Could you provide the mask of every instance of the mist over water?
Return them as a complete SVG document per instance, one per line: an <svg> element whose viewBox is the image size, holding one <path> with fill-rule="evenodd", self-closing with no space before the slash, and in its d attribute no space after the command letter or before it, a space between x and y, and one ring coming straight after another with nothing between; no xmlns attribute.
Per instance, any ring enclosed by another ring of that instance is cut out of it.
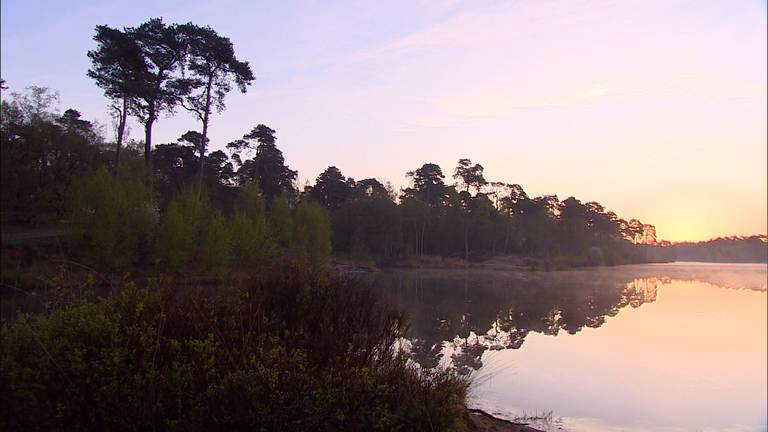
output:
<svg viewBox="0 0 768 432"><path fill-rule="evenodd" d="M766 430L767 377L766 264L724 264L672 263L534 273L514 272L392 270L380 272L375 283L384 298L406 311L410 325L408 346L412 358L424 366L453 365L476 379L471 404L495 414L511 418L551 411L555 420L539 426L577 431L660 430Z"/></svg>

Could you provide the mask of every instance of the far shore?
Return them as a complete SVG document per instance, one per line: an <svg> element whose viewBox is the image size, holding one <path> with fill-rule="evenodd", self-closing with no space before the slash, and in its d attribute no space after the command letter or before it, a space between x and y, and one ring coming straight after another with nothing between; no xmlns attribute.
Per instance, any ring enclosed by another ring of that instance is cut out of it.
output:
<svg viewBox="0 0 768 432"><path fill-rule="evenodd" d="M544 432L531 427L524 423L519 423L498 418L480 409L467 409L467 422L470 432Z"/></svg>
<svg viewBox="0 0 768 432"><path fill-rule="evenodd" d="M614 267L618 265L657 264L670 263L674 261L661 261L629 263L625 263L614 265L573 265L563 261L555 262L542 258L525 257L513 255L499 256L480 261L468 261L461 259L436 256L429 256L398 258L378 265L371 260L357 260L337 256L333 258L334 266L339 270L346 273L367 273L374 272L380 269L408 269L431 270L487 270L511 272L550 271L606 267Z"/></svg>

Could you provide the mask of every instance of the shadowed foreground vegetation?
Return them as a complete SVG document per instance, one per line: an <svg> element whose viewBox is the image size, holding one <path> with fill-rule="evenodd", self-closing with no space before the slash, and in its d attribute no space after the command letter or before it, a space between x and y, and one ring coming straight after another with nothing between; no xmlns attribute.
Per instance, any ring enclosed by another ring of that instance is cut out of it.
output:
<svg viewBox="0 0 768 432"><path fill-rule="evenodd" d="M307 265L274 264L241 287L177 290L157 288L145 289L129 283L118 293L97 301L77 300L49 314L20 315L2 327L0 422L3 430L270 430L298 431L375 430L432 431L466 430L464 401L468 383L450 371L422 370L408 363L393 347L404 330L401 315L377 301L371 291L349 280L324 271L311 271Z"/></svg>

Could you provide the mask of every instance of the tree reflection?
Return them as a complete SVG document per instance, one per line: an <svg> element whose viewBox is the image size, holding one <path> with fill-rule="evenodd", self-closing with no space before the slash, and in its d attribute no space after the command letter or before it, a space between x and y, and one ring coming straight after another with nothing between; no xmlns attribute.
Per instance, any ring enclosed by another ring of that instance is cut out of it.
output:
<svg viewBox="0 0 768 432"><path fill-rule="evenodd" d="M530 332L556 336L561 330L574 335L585 327L598 328L627 305L634 308L656 300L659 285L670 281L660 278L620 279L592 274L550 274L536 277L449 272L444 273L391 272L378 275L376 285L385 299L406 310L409 321L409 356L424 367L434 367L448 360L464 374L482 367L482 355L486 350L519 349Z"/></svg>

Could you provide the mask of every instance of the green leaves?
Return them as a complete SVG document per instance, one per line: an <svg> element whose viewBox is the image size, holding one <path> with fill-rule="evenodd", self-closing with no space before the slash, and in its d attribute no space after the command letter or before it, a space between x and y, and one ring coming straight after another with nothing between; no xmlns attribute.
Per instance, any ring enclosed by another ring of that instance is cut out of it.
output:
<svg viewBox="0 0 768 432"><path fill-rule="evenodd" d="M417 369L390 349L403 328L399 316L377 301L370 290L339 277L295 264L285 264L264 270L246 289L225 289L219 297L211 290L170 291L141 289L132 284L100 303L79 302L47 315L19 316L13 324L2 326L0 354L0 430L282 430L286 431L391 430L411 431L462 430L467 381L447 371L424 372Z"/></svg>

